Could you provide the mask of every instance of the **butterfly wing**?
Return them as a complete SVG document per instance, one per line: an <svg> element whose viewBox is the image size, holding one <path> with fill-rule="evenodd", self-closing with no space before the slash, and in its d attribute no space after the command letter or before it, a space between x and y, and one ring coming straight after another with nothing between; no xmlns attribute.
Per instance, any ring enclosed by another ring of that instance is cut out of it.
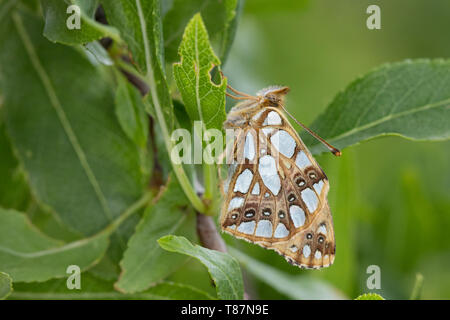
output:
<svg viewBox="0 0 450 320"><path fill-rule="evenodd" d="M327 177L311 155L284 115L275 108L264 108L263 111L253 116L247 127L238 136L234 145L233 154L235 163L230 166L229 179L225 188L226 198L222 209L221 224L223 230L235 236L276 251L282 255L291 263L302 267L313 268L325 267L333 263L335 251L335 243L332 219L327 200L329 185Z"/></svg>

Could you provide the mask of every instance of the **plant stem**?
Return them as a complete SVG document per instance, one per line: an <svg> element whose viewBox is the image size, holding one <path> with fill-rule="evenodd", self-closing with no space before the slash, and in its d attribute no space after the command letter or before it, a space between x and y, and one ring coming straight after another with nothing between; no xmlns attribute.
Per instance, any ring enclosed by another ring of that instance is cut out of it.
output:
<svg viewBox="0 0 450 320"><path fill-rule="evenodd" d="M410 300L419 300L420 298L423 285L423 276L421 273L417 273L416 275L416 279L410 298Z"/></svg>
<svg viewBox="0 0 450 320"><path fill-rule="evenodd" d="M197 233L199 237L200 242L204 247L218 251L223 252L227 252L226 246L222 238L218 232L215 225L213 218L210 216L204 215L200 213L197 213Z"/></svg>
<svg viewBox="0 0 450 320"><path fill-rule="evenodd" d="M145 52L147 73L145 77L147 84L149 85L150 93L157 119L160 125L167 151L170 159L170 152L172 149L172 142L167 125L163 114L156 87L156 81L155 81L150 47L147 34L147 28L146 23L142 9L140 0L136 0L137 11L141 27ZM181 164L176 164L172 162L172 167L177 178L184 192L196 210L200 212L206 212L206 207L200 198L199 198L186 174L185 170Z"/></svg>
<svg viewBox="0 0 450 320"><path fill-rule="evenodd" d="M212 217L197 212L197 233L199 237L200 243L203 247L221 252L228 253L227 247L223 239L218 232L214 221ZM244 287L244 299L247 300L250 298ZM242 275L245 276L245 274Z"/></svg>
<svg viewBox="0 0 450 320"><path fill-rule="evenodd" d="M113 62L121 69L125 72L131 75L146 85L147 85L147 83L146 78L128 63L123 60L122 58L118 57ZM145 91L146 92L140 92L144 95L148 94L148 86Z"/></svg>
<svg viewBox="0 0 450 320"><path fill-rule="evenodd" d="M217 190L216 168L214 164L203 164L204 181L205 185L205 189L204 198L210 201L213 201L216 193L215 190Z"/></svg>

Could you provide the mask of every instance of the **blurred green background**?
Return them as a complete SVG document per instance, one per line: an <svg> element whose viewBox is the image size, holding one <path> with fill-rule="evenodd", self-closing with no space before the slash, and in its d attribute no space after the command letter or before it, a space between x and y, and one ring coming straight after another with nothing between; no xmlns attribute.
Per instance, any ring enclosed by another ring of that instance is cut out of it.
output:
<svg viewBox="0 0 450 320"><path fill-rule="evenodd" d="M337 249L334 266L324 270L301 270L288 264L274 252L225 236L227 242L268 264L291 274L322 278L350 298L366 292L376 292L388 299L408 299L412 292L417 272L424 276L422 299L450 299L450 169L450 142L416 142L397 137L382 137L345 149L340 159L327 154L316 157L330 179L329 199L334 219ZM300 120L307 124L320 114L335 95L357 77L384 63L420 58L450 58L450 1L444 0L427 1L423 0L358 0L310 0L246 0L238 27L236 39L224 70L232 86L248 93L253 93L266 86L280 84L289 86L291 90L286 107ZM286 297L246 273L247 290L251 298L282 299ZM368 30L366 26L367 8L372 3L381 7L381 30ZM369 265L378 265L381 269L381 290L370 290L365 286L369 274L365 271ZM190 282L197 284L202 281L205 290L211 290L209 279L203 273L202 267L194 262L185 267L191 268ZM185 277L180 273L172 278Z"/></svg>

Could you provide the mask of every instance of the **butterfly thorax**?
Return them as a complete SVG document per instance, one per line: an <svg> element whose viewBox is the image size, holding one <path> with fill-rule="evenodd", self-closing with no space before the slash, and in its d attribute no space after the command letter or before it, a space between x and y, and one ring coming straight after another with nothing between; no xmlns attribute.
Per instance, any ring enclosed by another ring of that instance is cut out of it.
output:
<svg viewBox="0 0 450 320"><path fill-rule="evenodd" d="M280 108L284 103L285 95L289 92L289 88L287 87L272 86L259 91L256 96L245 100L235 105L228 114L226 122L224 124L225 128L248 127L252 118L256 119L255 115L268 108Z"/></svg>

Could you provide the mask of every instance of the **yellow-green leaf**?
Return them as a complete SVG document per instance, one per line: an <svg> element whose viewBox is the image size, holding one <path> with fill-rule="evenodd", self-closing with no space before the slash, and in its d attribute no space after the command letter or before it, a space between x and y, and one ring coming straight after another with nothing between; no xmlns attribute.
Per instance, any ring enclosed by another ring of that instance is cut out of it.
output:
<svg viewBox="0 0 450 320"><path fill-rule="evenodd" d="M25 215L14 210L10 210L0 209L0 270L7 272L14 281L28 282L33 281L45 281L52 278L58 278L67 276L66 270L68 266L73 265L79 266L81 270L88 268L102 257L108 246L108 233L103 232L95 236L68 243L50 238L34 227Z"/></svg>
<svg viewBox="0 0 450 320"><path fill-rule="evenodd" d="M343 148L381 135L397 135L416 140L442 140L450 138L450 60L423 60L425 59L384 65L351 83L345 90L338 95L321 116L314 121L311 127L320 135L338 148ZM323 152L324 148L319 142L306 134L303 134L304 140L313 153Z"/></svg>
<svg viewBox="0 0 450 320"><path fill-rule="evenodd" d="M12 291L12 281L11 277L7 274L3 272L0 272L0 300L6 299L10 294Z"/></svg>
<svg viewBox="0 0 450 320"><path fill-rule="evenodd" d="M359 296L354 300L386 300L383 297L377 294L373 293L369 293L365 294Z"/></svg>
<svg viewBox="0 0 450 320"><path fill-rule="evenodd" d="M159 239L158 242L161 247L168 251L175 252L190 256L197 259L206 266L216 286L217 294L220 299L243 299L243 282L239 264L236 259L228 254L205 248L197 245L193 245L190 241L183 237L169 235Z"/></svg>
<svg viewBox="0 0 450 320"><path fill-rule="evenodd" d="M148 208L140 222L136 228L136 232L130 239L122 260L120 264L122 269L120 277L116 284L116 288L123 292L132 293L142 291L146 289L151 285L163 279L179 267L185 261L185 257L174 255L163 250L158 246L157 241L160 237L169 234L177 234L186 236L191 239L195 237L194 214L182 208L188 206L188 202L176 179L169 178L169 182L158 198L156 203Z"/></svg>
<svg viewBox="0 0 450 320"><path fill-rule="evenodd" d="M19 159L24 168L33 194L38 201L47 205L72 229L91 236L105 227L141 196L147 184L146 163L142 160L139 148L123 133L114 114L114 96L108 80L77 49L49 42L41 33L43 24L38 18L24 11L14 9L3 21L0 30L0 41L8 50L0 50L0 89L4 95L3 109L7 133ZM18 94L26 90L26 94Z"/></svg>
<svg viewBox="0 0 450 320"><path fill-rule="evenodd" d="M215 66L219 66L220 62L214 53L209 42L208 34L200 14L196 14L190 21L185 30L179 50L181 62L174 64L174 76L183 99L184 104L191 121L201 120L206 128L215 128L221 130L226 117L225 106L226 79L221 79L221 84L216 84L212 81L210 73Z"/></svg>
<svg viewBox="0 0 450 320"><path fill-rule="evenodd" d="M119 33L116 29L110 26L99 23L94 18L95 11L97 8L97 1L85 0L41 0L42 7L45 21L44 34L49 40L56 42L72 45L83 44L106 37L110 37L116 41L121 41ZM69 19L69 26L78 13L73 9L77 7L80 11L79 20L79 28L75 27L70 30L67 25Z"/></svg>

